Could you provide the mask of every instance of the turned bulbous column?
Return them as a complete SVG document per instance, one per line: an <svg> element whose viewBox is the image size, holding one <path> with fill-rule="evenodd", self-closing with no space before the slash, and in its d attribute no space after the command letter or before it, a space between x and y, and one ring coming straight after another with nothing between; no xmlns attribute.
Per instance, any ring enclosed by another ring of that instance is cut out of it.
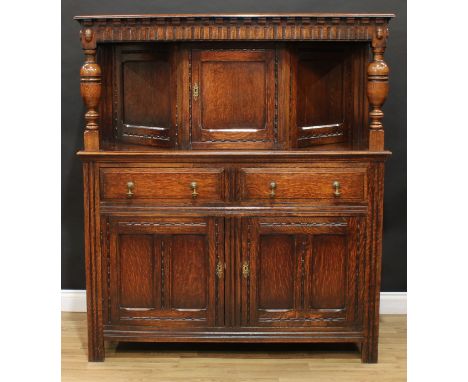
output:
<svg viewBox="0 0 468 382"><path fill-rule="evenodd" d="M389 68L384 59L384 54L388 32L387 28L378 27L373 38L372 43L373 61L369 63L367 71L368 78L367 91L367 95L371 109L369 113L369 150L376 151L380 151L384 149L384 133L382 121L384 114L382 108L388 94L389 87L388 82Z"/></svg>
<svg viewBox="0 0 468 382"><path fill-rule="evenodd" d="M81 39L85 56L85 61L80 71L80 89L83 100L86 107L85 120L84 145L85 151L99 150L99 120L100 116L98 110L101 94L101 70L96 61L96 45L94 33L90 28L81 31Z"/></svg>

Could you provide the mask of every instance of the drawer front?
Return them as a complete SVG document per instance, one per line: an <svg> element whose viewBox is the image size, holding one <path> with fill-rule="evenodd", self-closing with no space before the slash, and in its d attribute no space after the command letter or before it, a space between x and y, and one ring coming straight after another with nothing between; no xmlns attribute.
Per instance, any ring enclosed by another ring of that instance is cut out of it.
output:
<svg viewBox="0 0 468 382"><path fill-rule="evenodd" d="M255 200L268 200L272 202L287 202L320 200L338 202L359 202L367 199L367 168L361 168L242 168L240 179L240 199L244 201Z"/></svg>
<svg viewBox="0 0 468 382"><path fill-rule="evenodd" d="M172 202L220 202L225 200L224 169L220 168L103 168L101 172L101 200L140 200Z"/></svg>

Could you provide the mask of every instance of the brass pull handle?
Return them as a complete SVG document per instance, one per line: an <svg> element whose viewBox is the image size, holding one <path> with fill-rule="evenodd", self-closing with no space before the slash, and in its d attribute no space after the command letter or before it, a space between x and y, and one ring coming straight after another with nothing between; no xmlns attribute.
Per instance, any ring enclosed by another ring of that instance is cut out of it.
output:
<svg viewBox="0 0 468 382"><path fill-rule="evenodd" d="M269 195L272 199L273 198L276 196L276 190L277 186L276 182L272 181L270 184L270 190L271 190Z"/></svg>
<svg viewBox="0 0 468 382"><path fill-rule="evenodd" d="M218 278L222 278L224 274L224 264L222 262L218 262L216 268L216 275Z"/></svg>
<svg viewBox="0 0 468 382"><path fill-rule="evenodd" d="M127 191L128 189L126 196L127 194L127 198L132 198L134 195L134 191L133 193L134 186L135 186L133 182L129 181L131 182L127 182Z"/></svg>
<svg viewBox="0 0 468 382"><path fill-rule="evenodd" d="M333 187L335 188L334 195L334 196L339 197L341 195L340 188L340 182L336 181L333 182Z"/></svg>
<svg viewBox="0 0 468 382"><path fill-rule="evenodd" d="M243 277L247 279L248 278L250 274L250 270L249 263L246 261L245 261L242 266L242 273Z"/></svg>
<svg viewBox="0 0 468 382"><path fill-rule="evenodd" d="M192 191L192 198L194 198L194 199L198 196L197 189L197 182L191 182L190 187Z"/></svg>
<svg viewBox="0 0 468 382"><path fill-rule="evenodd" d="M196 101L198 99L199 93L199 87L198 83L194 83L193 85L192 92L193 99Z"/></svg>

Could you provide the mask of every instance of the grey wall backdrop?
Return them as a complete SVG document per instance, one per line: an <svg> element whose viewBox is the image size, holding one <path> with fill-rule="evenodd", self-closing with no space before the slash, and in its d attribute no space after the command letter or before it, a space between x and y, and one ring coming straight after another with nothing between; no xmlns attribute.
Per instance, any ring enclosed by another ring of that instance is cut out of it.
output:
<svg viewBox="0 0 468 382"><path fill-rule="evenodd" d="M388 160L386 168L386 177L383 250L382 291L406 291L406 72L407 47L406 40L406 0L350 0L346 1L288 0L226 0L220 1L194 0L148 1L122 0L82 0L78 1L62 0L62 149L62 289L85 289L83 230L83 204L81 163L75 154L82 147L83 117L84 111L79 92L79 70L83 60L79 37L79 24L71 18L80 14L164 13L229 12L247 13L264 12L366 12L395 13L397 17L390 24L390 36L386 54L386 61L391 68L389 97L383 109L385 113L384 123L386 135L386 148L393 152L393 156Z"/></svg>

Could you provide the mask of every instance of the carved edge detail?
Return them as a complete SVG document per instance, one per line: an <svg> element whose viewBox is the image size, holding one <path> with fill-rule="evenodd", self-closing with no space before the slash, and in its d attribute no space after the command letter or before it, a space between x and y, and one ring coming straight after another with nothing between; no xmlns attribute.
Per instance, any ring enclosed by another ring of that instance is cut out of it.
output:
<svg viewBox="0 0 468 382"><path fill-rule="evenodd" d="M298 141L314 139L327 138L332 137L343 136L345 132L341 131L337 131L339 132L332 133L320 134L318 133L301 137L298 138Z"/></svg>
<svg viewBox="0 0 468 382"><path fill-rule="evenodd" d="M351 40L364 41L372 40L376 27L388 24L390 17L349 17L345 16L327 17L262 16L242 17L219 16L207 17L155 17L149 18L115 18L79 19L81 26L95 29L97 42L136 41L183 41L212 40L324 40L332 41L339 40L347 41Z"/></svg>
<svg viewBox="0 0 468 382"><path fill-rule="evenodd" d="M191 321L202 322L207 320L204 318L199 318L181 317L177 318L171 317L161 317L143 316L141 317L121 317L120 320L123 321L137 321L141 320L150 321Z"/></svg>
<svg viewBox="0 0 468 382"><path fill-rule="evenodd" d="M261 227L262 226L269 227L281 226L290 227L345 227L348 225L347 222L307 222L309 223L301 222L290 222L292 223L286 222L260 222Z"/></svg>
<svg viewBox="0 0 468 382"><path fill-rule="evenodd" d="M341 317L337 318L325 318L321 317L313 318L307 318L301 317L299 318L277 318L259 319L259 322L336 322L345 321L345 318Z"/></svg>
<svg viewBox="0 0 468 382"><path fill-rule="evenodd" d="M165 261L165 242L163 238L160 243L161 261L161 282L160 301L160 305L163 310L165 307L165 292L166 294L165 287L166 289L165 280L165 275L166 269L165 271L166 266Z"/></svg>
<svg viewBox="0 0 468 382"><path fill-rule="evenodd" d="M305 309L305 264L307 240L307 236L304 236L301 242L301 245L302 249L300 258L301 272L301 309Z"/></svg>
<svg viewBox="0 0 468 382"><path fill-rule="evenodd" d="M215 240L215 269L220 263L218 247L219 243L218 241L219 231L218 222L216 218L214 223L215 233L214 231ZM214 308L215 314L215 324L217 324L218 316L218 312L219 296L218 298L219 290L219 283L221 278L219 277L215 277L215 310ZM223 283L224 281L224 277L222 281Z"/></svg>
<svg viewBox="0 0 468 382"><path fill-rule="evenodd" d="M110 254L110 226L109 219L107 216L106 221L106 243L105 248L106 252L107 270L107 315L108 323L111 324L111 266L110 261L111 263Z"/></svg>
<svg viewBox="0 0 468 382"><path fill-rule="evenodd" d="M249 219L247 226L247 260L246 260L250 267L251 251L251 222ZM247 315L247 324L250 324L250 275L246 278L247 284L247 299L246 303Z"/></svg>
<svg viewBox="0 0 468 382"><path fill-rule="evenodd" d="M156 227L161 226L188 226L192 227L196 226L201 227L206 227L207 224L204 222L197 223L191 222L193 223L169 222L166 223L162 222L157 223L155 222L122 222L118 224L120 224L126 226L139 226L137 227L154 226Z"/></svg>

